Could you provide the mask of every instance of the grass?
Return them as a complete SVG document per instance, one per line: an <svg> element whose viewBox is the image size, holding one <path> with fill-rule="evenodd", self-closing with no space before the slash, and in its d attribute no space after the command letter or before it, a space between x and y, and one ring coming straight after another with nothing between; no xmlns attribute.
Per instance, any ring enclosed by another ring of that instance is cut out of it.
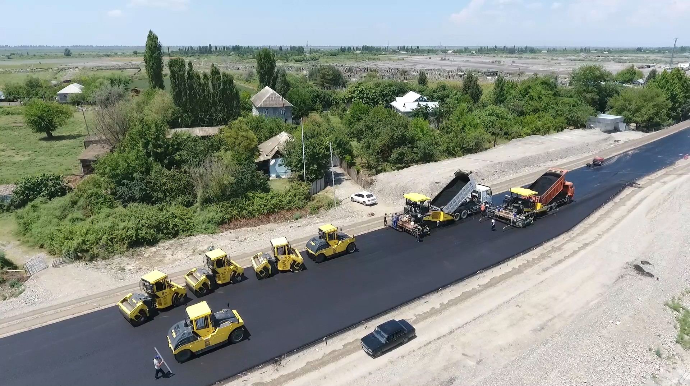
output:
<svg viewBox="0 0 690 386"><path fill-rule="evenodd" d="M690 350L690 310L683 305L680 298L675 297L664 304L675 312L676 314L678 333L675 341L685 350Z"/></svg>
<svg viewBox="0 0 690 386"><path fill-rule="evenodd" d="M284 191L288 189L290 185L290 183L289 179L283 178L279 179L275 179L269 180L269 185L271 189L271 190L278 191Z"/></svg>
<svg viewBox="0 0 690 386"><path fill-rule="evenodd" d="M11 107L0 107L0 184L14 183L22 178L48 172L66 175L80 172L79 165L77 158L83 150L83 139L86 135L85 123L81 112L76 111L71 119L62 127L54 132L54 139L46 140L45 134L35 133L25 126L22 114L23 108ZM87 111L87 122L91 119ZM5 115L8 111L12 114Z"/></svg>

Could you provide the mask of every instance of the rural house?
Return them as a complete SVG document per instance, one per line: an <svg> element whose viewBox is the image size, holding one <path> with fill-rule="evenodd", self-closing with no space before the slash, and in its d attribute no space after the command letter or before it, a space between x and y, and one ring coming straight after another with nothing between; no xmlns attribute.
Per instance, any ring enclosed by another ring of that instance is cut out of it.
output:
<svg viewBox="0 0 690 386"><path fill-rule="evenodd" d="M77 94L81 94L82 92L83 86L77 83L73 83L57 92L57 101L61 103L68 103L70 95Z"/></svg>
<svg viewBox="0 0 690 386"><path fill-rule="evenodd" d="M285 132L282 132L277 135L258 145L259 155L256 160L257 168L268 175L271 179L282 178L286 178L290 176L291 172L285 164L283 156L285 155L283 153L286 143L292 139L291 135Z"/></svg>
<svg viewBox="0 0 690 386"><path fill-rule="evenodd" d="M429 110L434 110L438 108L438 102L431 102L427 100L427 98L415 92L411 91L401 97L396 97L395 101L390 104L399 114L409 117L416 108L420 107L425 106L429 108Z"/></svg>
<svg viewBox="0 0 690 386"><path fill-rule="evenodd" d="M588 128L593 129L598 129L604 132L608 133L618 131L625 131L628 129L623 116L618 116L606 114L598 114L598 117L589 117L587 124Z"/></svg>
<svg viewBox="0 0 690 386"><path fill-rule="evenodd" d="M271 118L277 118L282 120L287 123L292 123L292 109L293 105L270 87L266 86L251 98L253 115L262 115Z"/></svg>

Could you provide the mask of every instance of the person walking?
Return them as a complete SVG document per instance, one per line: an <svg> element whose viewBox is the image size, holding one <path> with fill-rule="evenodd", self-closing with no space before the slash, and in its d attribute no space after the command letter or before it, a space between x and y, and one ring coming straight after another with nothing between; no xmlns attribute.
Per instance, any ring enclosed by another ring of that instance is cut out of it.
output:
<svg viewBox="0 0 690 386"><path fill-rule="evenodd" d="M491 230L494 231L496 230L495 219L492 219L491 222Z"/></svg>
<svg viewBox="0 0 690 386"><path fill-rule="evenodd" d="M166 372L161 368L164 363L163 359L158 355L156 355L153 361L154 366L155 370L155 379L159 379L159 372L163 378L166 376Z"/></svg>

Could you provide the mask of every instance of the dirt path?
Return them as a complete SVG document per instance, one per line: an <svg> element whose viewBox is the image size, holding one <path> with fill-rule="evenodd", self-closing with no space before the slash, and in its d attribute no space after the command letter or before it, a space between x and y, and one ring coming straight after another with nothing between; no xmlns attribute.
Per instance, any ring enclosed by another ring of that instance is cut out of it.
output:
<svg viewBox="0 0 690 386"><path fill-rule="evenodd" d="M311 348L237 378L227 384L282 385L485 385L594 385L690 384L690 356L675 343L674 316L664 303L690 287L690 269L687 264L690 253L690 198L686 193L690 186L690 161L680 161L677 165L642 180L640 188L630 188L570 232L529 253L459 284L447 288ZM362 352L358 339L380 322L392 318L406 318L417 328L418 338L374 361ZM654 277L643 276L632 267L642 263Z"/></svg>

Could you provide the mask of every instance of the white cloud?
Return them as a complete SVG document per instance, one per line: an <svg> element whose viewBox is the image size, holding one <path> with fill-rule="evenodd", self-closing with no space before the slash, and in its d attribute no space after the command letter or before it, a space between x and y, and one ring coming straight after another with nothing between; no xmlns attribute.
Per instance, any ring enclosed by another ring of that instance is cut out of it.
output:
<svg viewBox="0 0 690 386"><path fill-rule="evenodd" d="M562 3L558 2L553 2L555 3L552 3L550 8L553 10L560 9L562 7Z"/></svg>
<svg viewBox="0 0 690 386"><path fill-rule="evenodd" d="M109 17L116 18L120 17L124 14L123 13L121 10L117 9L113 10L111 10L107 12L107 14Z"/></svg>
<svg viewBox="0 0 690 386"><path fill-rule="evenodd" d="M472 16L476 15L478 11L480 11L486 1L484 0L471 0L469 4L464 8L458 12L451 15L450 18L453 22L460 23L466 22L466 21L470 20Z"/></svg>
<svg viewBox="0 0 690 386"><path fill-rule="evenodd" d="M129 5L131 7L147 7L160 8L178 11L186 10L189 6L190 0L130 0Z"/></svg>

